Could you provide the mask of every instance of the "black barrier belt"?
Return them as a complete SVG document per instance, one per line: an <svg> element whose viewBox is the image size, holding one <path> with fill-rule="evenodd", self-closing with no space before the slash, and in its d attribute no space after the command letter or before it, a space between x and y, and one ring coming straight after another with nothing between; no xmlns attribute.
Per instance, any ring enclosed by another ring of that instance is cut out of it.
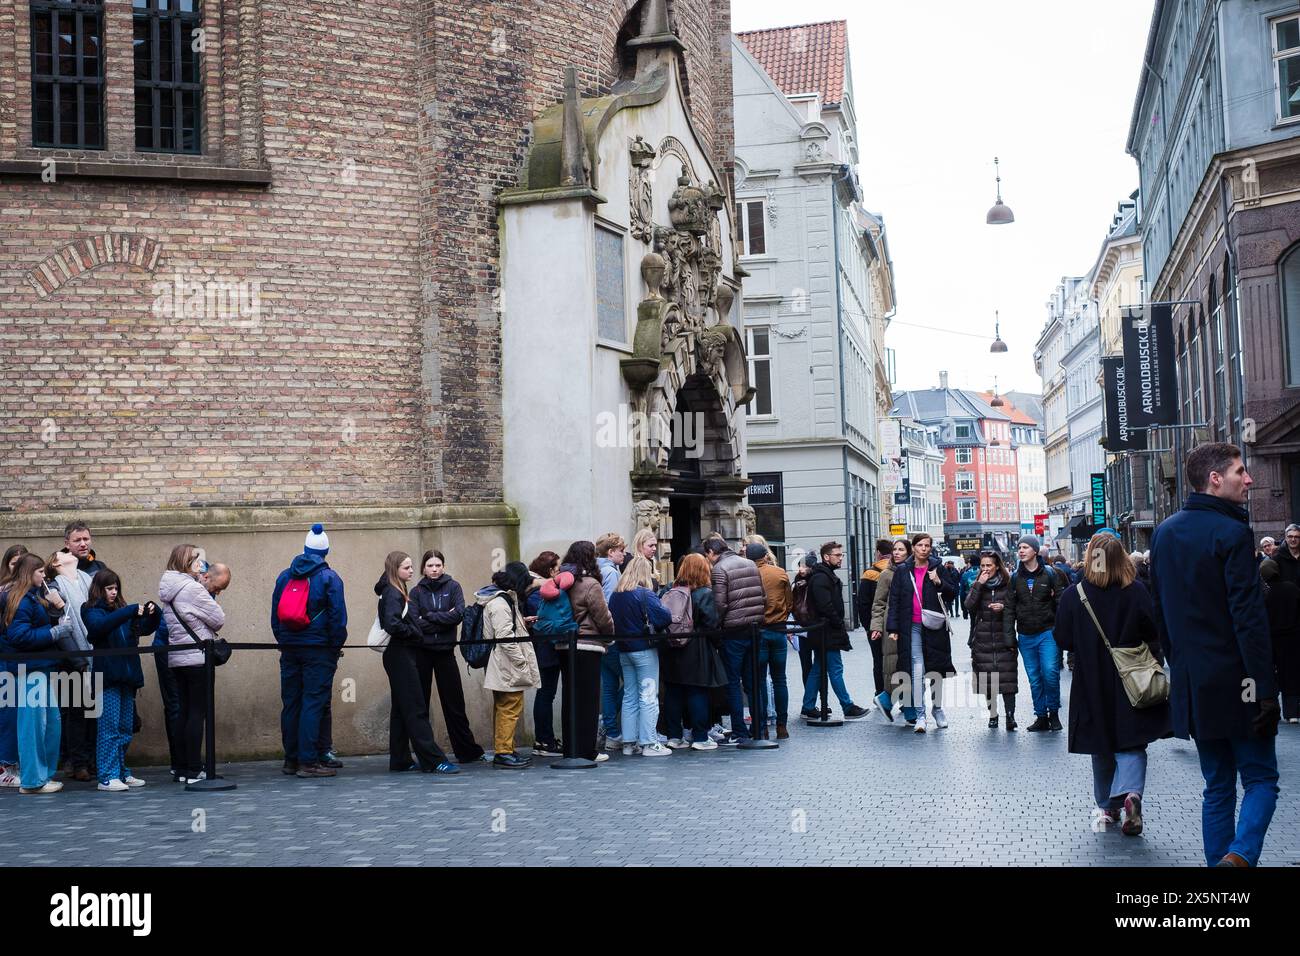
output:
<svg viewBox="0 0 1300 956"><path fill-rule="evenodd" d="M572 632L560 635L531 635L497 639L459 640L445 649L463 646L515 643L573 643L575 636L579 642L615 643L619 641L644 640L719 638L725 640L749 640L754 626L760 630L810 634L826 627L824 623L805 625L785 622L771 625L758 623L720 630L680 632L624 633L586 635ZM0 661L16 661L161 654L202 649L205 643L187 642L156 646L78 650L51 649L31 652L0 652ZM270 643L226 642L232 650L255 650L317 649L331 651L350 649L376 649L367 644L349 644L334 646Z"/></svg>

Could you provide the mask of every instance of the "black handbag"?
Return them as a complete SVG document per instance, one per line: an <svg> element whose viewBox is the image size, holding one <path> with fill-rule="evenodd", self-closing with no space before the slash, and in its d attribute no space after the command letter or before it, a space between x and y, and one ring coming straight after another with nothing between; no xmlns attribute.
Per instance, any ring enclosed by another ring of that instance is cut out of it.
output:
<svg viewBox="0 0 1300 956"><path fill-rule="evenodd" d="M227 641L219 637L206 642L200 638L196 634L186 621L176 612L174 606L169 603L167 607L172 610L173 615L182 626L191 639L203 650L206 645L211 644L211 655L214 666L220 666L229 661L232 655L232 649Z"/></svg>

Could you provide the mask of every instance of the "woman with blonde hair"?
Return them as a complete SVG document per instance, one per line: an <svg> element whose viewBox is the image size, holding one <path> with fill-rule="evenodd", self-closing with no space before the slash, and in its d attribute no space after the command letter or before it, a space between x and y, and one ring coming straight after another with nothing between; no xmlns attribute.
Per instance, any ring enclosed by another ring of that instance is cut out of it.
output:
<svg viewBox="0 0 1300 956"><path fill-rule="evenodd" d="M1142 805L1147 763L1147 744L1172 735L1168 702L1138 709L1130 704L1109 647L1136 647L1145 642L1156 651L1158 636L1151 596L1137 577L1136 569L1118 539L1105 532L1094 536L1086 547L1082 580L1061 593L1054 633L1059 646L1074 653L1075 666L1071 684L1068 723L1068 748L1071 753L1091 755L1097 818L1103 826L1119 822L1123 811L1122 833L1139 835L1143 830Z"/></svg>
<svg viewBox="0 0 1300 956"><path fill-rule="evenodd" d="M160 603L171 649L168 658L169 666L176 677L180 700L180 713L175 733L181 744L182 766L178 768L177 783L194 782L203 779L202 754L208 687L204 666L204 650L194 646L196 641L212 641L225 622L224 611L200 581L209 569L203 551L192 544L180 544L173 548L159 584Z"/></svg>
<svg viewBox="0 0 1300 956"><path fill-rule="evenodd" d="M651 564L643 555L635 555L624 570L609 604L616 634L636 634L642 637L620 639L620 662L624 687L621 718L624 755L668 756L672 751L658 741L656 726L658 720L659 660L652 638L653 633L670 625L673 617L654 592Z"/></svg>
<svg viewBox="0 0 1300 956"><path fill-rule="evenodd" d="M409 599L409 583L414 574L412 559L406 552L395 551L387 554L383 573L374 587L378 600L378 622L389 638L383 653L383 665L390 683L390 771L402 772L418 768L425 773L455 774L460 769L450 762L435 740L429 718L429 700L423 689L415 654L422 641L422 633ZM333 776L336 771L323 765L303 765L298 776ZM411 748L415 751L416 761L411 760Z"/></svg>

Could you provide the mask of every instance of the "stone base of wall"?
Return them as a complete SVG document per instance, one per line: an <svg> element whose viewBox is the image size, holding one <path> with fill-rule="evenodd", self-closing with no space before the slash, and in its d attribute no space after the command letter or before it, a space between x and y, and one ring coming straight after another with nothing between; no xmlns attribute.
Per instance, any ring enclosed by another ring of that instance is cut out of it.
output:
<svg viewBox="0 0 1300 956"><path fill-rule="evenodd" d="M269 627L271 594L277 576L302 549L305 533L315 521L323 524L330 539L329 565L343 577L349 620L349 644L363 644L377 613L374 589L389 551L406 551L417 565L425 549L436 548L446 555L448 572L461 584L468 598L489 580L493 569L518 558L518 520L512 509L502 504L393 507L220 508L68 513L0 513L0 549L19 542L44 557L63 546L63 525L77 517L91 525L95 554L121 576L127 601L157 600L157 586L173 546L188 542L205 549L209 561L230 565L233 582L220 599L228 619L221 636L232 642L274 643ZM279 655L273 650L240 650L217 673L217 750L220 759L281 757ZM391 698L380 655L364 647L346 650L340 661L333 692L333 729L336 748L341 754L386 752ZM131 744L130 759L137 765L164 764L168 757L157 678L151 655L143 658L146 685L136 700L144 728ZM482 689L482 670L467 674L461 665L469 718L479 743L492 748L492 694ZM450 751L435 688L431 714L439 744ZM531 706L519 728L521 746L532 739Z"/></svg>

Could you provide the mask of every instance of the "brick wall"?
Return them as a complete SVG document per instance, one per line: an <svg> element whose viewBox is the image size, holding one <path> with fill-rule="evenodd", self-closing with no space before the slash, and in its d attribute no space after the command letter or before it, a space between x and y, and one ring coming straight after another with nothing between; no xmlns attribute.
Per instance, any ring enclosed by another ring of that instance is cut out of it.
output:
<svg viewBox="0 0 1300 956"><path fill-rule="evenodd" d="M475 4L475 9L410 1L360 7L351 0L210 2L206 156L143 156L130 148L130 0L107 0L109 149L97 156L31 149L26 4L0 2L0 100L0 159L105 159L141 165L268 167L273 181L265 188L214 182L179 185L126 179L0 177L0 506L19 510L277 501L343 503L494 501L501 498L500 325L496 193L516 181L533 115L560 98L564 66L577 65L583 94L601 93L614 81L615 37L633 5L629 0ZM697 128L721 166L730 155L730 60L724 40L729 4L678 0L669 13L686 47L690 103Z"/></svg>

